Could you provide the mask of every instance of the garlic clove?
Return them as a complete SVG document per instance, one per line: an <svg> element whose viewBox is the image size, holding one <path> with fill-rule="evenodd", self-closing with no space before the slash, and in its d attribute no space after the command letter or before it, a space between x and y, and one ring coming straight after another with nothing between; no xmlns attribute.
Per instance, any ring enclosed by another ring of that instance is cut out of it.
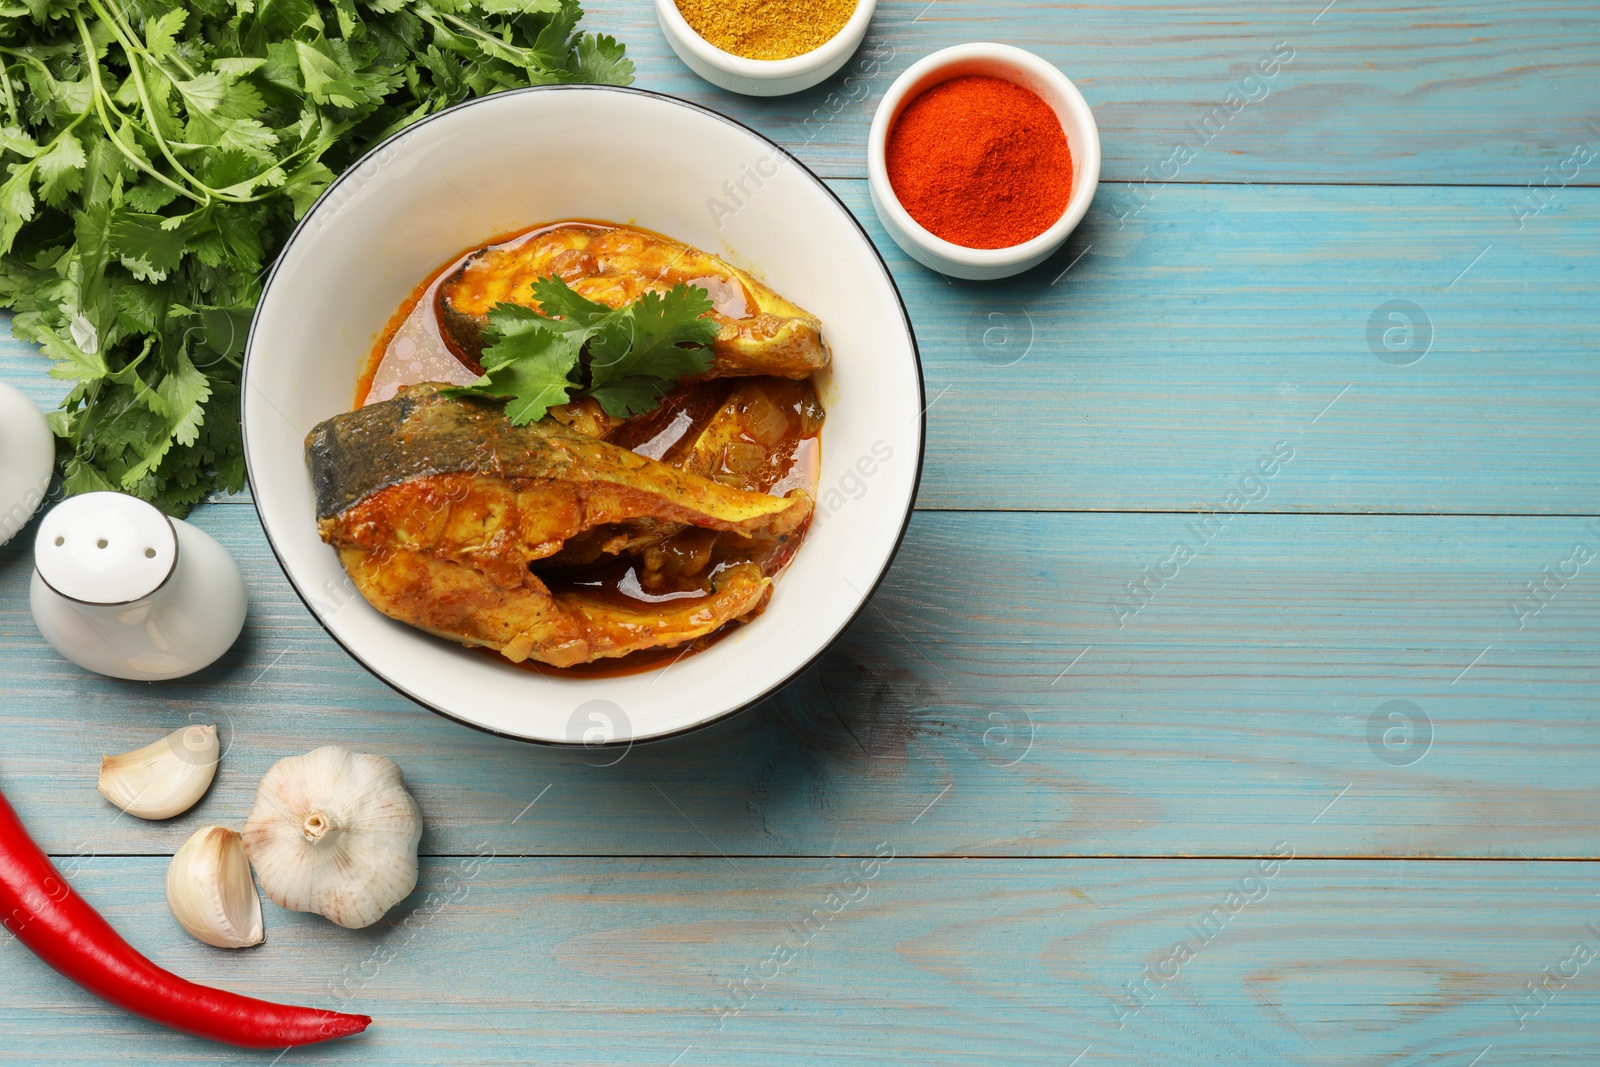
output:
<svg viewBox="0 0 1600 1067"><path fill-rule="evenodd" d="M220 746L215 726L192 725L176 731L151 744L117 756L103 756L97 790L111 802L130 815L150 820L166 819L187 811L203 796L213 780L220 757Z"/></svg>
<svg viewBox="0 0 1600 1067"><path fill-rule="evenodd" d="M174 855L167 872L166 889L169 908L183 929L202 942L222 948L243 948L265 941L261 904L253 882L241 835L220 825L197 829Z"/></svg>
<svg viewBox="0 0 1600 1067"><path fill-rule="evenodd" d="M254 807L244 827L244 846L266 896L286 909L316 913L353 930L371 925L415 888L418 871L417 851L422 829L418 807L403 785L400 769L384 756L352 753L340 747L328 746L277 762L262 779Z"/></svg>

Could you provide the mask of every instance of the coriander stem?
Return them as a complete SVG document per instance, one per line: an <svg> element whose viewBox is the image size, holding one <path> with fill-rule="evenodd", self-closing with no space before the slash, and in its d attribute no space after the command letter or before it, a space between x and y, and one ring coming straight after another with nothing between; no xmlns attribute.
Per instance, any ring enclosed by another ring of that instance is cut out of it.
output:
<svg viewBox="0 0 1600 1067"><path fill-rule="evenodd" d="M206 203L191 190L160 173L121 142L106 110L106 102L109 98L100 79L98 61L87 25L80 12L73 12L73 19L84 41L86 52L86 64L91 74L93 102L107 137L133 166L184 196L199 203Z"/></svg>
<svg viewBox="0 0 1600 1067"><path fill-rule="evenodd" d="M116 14L109 11L96 0L90 0L91 5L102 20L106 21L125 49L138 50L156 69L161 69L158 61L148 50L137 43L132 25L122 21ZM172 59L190 79L194 78L194 72L181 57L174 52ZM162 70L169 80L174 80Z"/></svg>
<svg viewBox="0 0 1600 1067"><path fill-rule="evenodd" d="M520 48L488 33L476 26L449 13L439 13L442 19L492 45L498 48L528 53L527 49ZM525 61L523 65L528 66L541 72L548 73L548 69L538 62L529 64ZM439 24L419 11L418 15L437 28L442 28Z"/></svg>
<svg viewBox="0 0 1600 1067"><path fill-rule="evenodd" d="M7 68L4 64L0 64L0 92L3 92L7 115L14 120L18 118L16 104Z"/></svg>
<svg viewBox="0 0 1600 1067"><path fill-rule="evenodd" d="M109 26L123 47L142 107L148 120L147 132L163 156L179 175L204 194L203 204L213 198L227 202L240 203L254 202L260 199L256 197L243 198L226 195L212 188L186 169L178 160L160 131L158 115L149 97L141 69L140 55L148 56L148 52L127 37L113 17L109 15L97 0L90 0L90 4ZM151 64L159 71L159 65L150 59Z"/></svg>
<svg viewBox="0 0 1600 1067"><path fill-rule="evenodd" d="M477 27L449 13L440 13L440 17L480 38L503 46L506 42L487 34Z"/></svg>
<svg viewBox="0 0 1600 1067"><path fill-rule="evenodd" d="M232 199L222 196L188 171L176 158L160 131L158 116L149 98L141 71L137 53L124 42L130 72L134 80L138 96L148 121L148 132L161 154L179 175L204 194L206 201L214 197L220 199Z"/></svg>
<svg viewBox="0 0 1600 1067"><path fill-rule="evenodd" d="M224 202L241 204L262 202L266 196L234 196L212 188L191 173L179 163L160 131L156 112L151 103L144 82L139 63L140 57L176 87L176 81L149 52L130 37L131 29L126 33L114 16L107 12L98 0L89 0L90 5L108 25L124 49L141 103L149 120L146 132L154 142L163 156L176 171L205 195L204 204L213 198ZM252 183L261 178L273 168L269 168L248 180ZM178 62L192 78L193 73L179 57Z"/></svg>

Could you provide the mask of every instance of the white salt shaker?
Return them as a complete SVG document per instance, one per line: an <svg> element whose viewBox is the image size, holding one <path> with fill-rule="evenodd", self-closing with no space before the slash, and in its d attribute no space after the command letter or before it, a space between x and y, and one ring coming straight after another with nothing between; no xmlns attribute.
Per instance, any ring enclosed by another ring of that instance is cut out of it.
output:
<svg viewBox="0 0 1600 1067"><path fill-rule="evenodd" d="M25 526L44 498L54 463L54 438L43 415L28 397L13 387L0 381L0 544L4 544Z"/></svg>
<svg viewBox="0 0 1600 1067"><path fill-rule="evenodd" d="M214 538L185 521L172 519L147 502L118 492L96 492L69 498L45 514L36 537L30 603L35 622L48 643L69 660L92 671L113 677L151 681L180 677L207 667L227 650L240 634L246 614L246 590L238 564Z"/></svg>

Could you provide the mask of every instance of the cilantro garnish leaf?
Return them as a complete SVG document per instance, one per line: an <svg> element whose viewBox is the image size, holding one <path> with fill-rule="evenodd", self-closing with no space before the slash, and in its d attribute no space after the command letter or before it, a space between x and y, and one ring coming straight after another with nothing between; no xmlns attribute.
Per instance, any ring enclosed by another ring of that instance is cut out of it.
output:
<svg viewBox="0 0 1600 1067"><path fill-rule="evenodd" d="M538 302L540 311L546 316L559 317L586 327L593 326L612 316L615 310L608 305L588 300L572 289L559 277L553 275L538 279L532 285L532 294Z"/></svg>
<svg viewBox="0 0 1600 1067"><path fill-rule="evenodd" d="M680 284L665 294L647 292L625 307L615 309L580 296L555 275L537 280L531 288L541 310L502 303L489 311L488 346L482 355L483 376L471 384L446 391L449 396L480 395L507 399L507 415L516 426L542 418L550 408L580 397L592 397L612 417L629 417L654 410L676 380L707 371L713 359L709 346L719 333L718 323L703 317L714 308L706 289Z"/></svg>
<svg viewBox="0 0 1600 1067"><path fill-rule="evenodd" d="M215 491L238 489L244 481L238 418L243 338L266 272L296 222L333 179L380 139L461 100L528 85L568 82L631 83L633 66L614 39L580 31L577 0L196 0L181 5L157 0L0 0L0 308L12 309L12 333L40 345L55 377L74 383L61 408L51 415L66 493L119 488L178 514ZM521 310L491 315L496 341L484 377L517 418L535 418L583 386L578 354L593 334L573 303L551 317Z"/></svg>
<svg viewBox="0 0 1600 1067"><path fill-rule="evenodd" d="M588 392L610 416L626 418L652 411L658 407L670 387L669 380L652 376L630 376L610 380L605 385L592 388Z"/></svg>
<svg viewBox="0 0 1600 1067"><path fill-rule="evenodd" d="M707 371L713 358L709 346L719 332L718 323L702 317L714 306L706 290L681 283L665 294L646 292L622 313L627 326L625 347L621 330L599 334L592 348L590 395L611 415L623 418L654 409L675 380ZM641 400L653 389L653 397Z"/></svg>
<svg viewBox="0 0 1600 1067"><path fill-rule="evenodd" d="M582 341L533 309L502 303L489 311L488 339L494 342L482 354L483 375L469 385L444 391L446 396L481 395L507 399L507 414L515 426L542 419L550 407L566 403L577 384L571 376L578 365Z"/></svg>

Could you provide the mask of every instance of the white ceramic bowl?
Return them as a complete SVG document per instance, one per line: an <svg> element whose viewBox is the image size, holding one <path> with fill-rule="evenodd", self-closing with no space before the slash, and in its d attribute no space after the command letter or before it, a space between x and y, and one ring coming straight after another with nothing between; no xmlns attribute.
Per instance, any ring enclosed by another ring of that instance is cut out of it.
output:
<svg viewBox="0 0 1600 1067"><path fill-rule="evenodd" d="M712 45L692 29L673 0L656 0L658 19L668 43L683 62L699 76L721 88L752 96L778 96L798 92L816 85L840 70L861 45L875 9L877 0L859 0L857 7L838 34L814 51L784 60L755 60L732 54Z"/></svg>
<svg viewBox="0 0 1600 1067"><path fill-rule="evenodd" d="M420 703L473 726L516 738L552 743L641 740L693 729L750 704L780 687L822 652L853 618L885 572L903 534L918 483L923 443L923 394L915 341L896 287L864 230L822 182L775 145L731 120L678 100L642 91L591 86L550 86L503 93L469 102L419 122L386 141L332 184L294 232L272 271L253 322L244 361L243 432L251 488L265 531L292 584L336 640L377 676ZM358 370L394 309L431 270L465 250L513 230L570 217L636 223L723 256L822 318L834 361L819 383L826 406L818 518L763 615L715 645L663 669L617 678L550 678L431 636L384 617L361 599L318 534L302 441L312 426L351 407ZM725 184L742 181L746 193L732 206Z"/></svg>
<svg viewBox="0 0 1600 1067"><path fill-rule="evenodd" d="M1033 268L1055 253L1083 218L1096 191L1101 165L1100 140L1092 111L1074 84L1052 64L1023 49L997 43L971 43L939 50L909 67L891 86L876 110L868 141L869 190L875 210L889 235L912 258L938 272L965 279L988 280L1008 277ZM886 150L889 131L903 109L920 94L938 84L963 75L986 75L1005 79L1036 93L1056 112L1066 136L1073 163L1073 184L1063 216L1045 232L1021 244L1001 249L973 249L944 240L917 223L897 199L887 175Z"/></svg>

